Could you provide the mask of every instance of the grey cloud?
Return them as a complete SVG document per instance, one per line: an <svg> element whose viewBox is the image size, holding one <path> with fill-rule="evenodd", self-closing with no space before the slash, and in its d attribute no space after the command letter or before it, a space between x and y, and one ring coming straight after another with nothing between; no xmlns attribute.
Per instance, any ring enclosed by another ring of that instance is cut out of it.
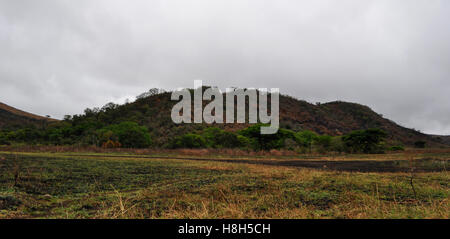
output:
<svg viewBox="0 0 450 239"><path fill-rule="evenodd" d="M53 0L0 0L0 101L36 113L61 117L65 114L81 113L84 108L102 105L109 101L120 101L154 87L170 89L181 87L193 87L193 79L201 79L207 84L223 88L231 86L250 87L278 87L283 92L311 102L341 100L356 102L368 105L378 112L403 125L431 133L450 134L450 98L449 94L450 58L450 2L445 0L391 0L251 1L169 1Z"/></svg>

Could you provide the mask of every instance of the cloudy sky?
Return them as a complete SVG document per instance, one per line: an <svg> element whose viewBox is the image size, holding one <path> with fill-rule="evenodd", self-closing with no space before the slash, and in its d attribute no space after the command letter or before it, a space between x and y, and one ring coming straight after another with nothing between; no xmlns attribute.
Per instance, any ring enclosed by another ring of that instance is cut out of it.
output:
<svg viewBox="0 0 450 239"><path fill-rule="evenodd" d="M60 118L67 114L78 114L88 107L101 106L110 101L123 102L153 87L172 89L179 87L193 87L193 80L200 79L206 84L224 88L229 86L250 87L277 87L284 93L312 102L323 102L341 100L364 104L402 125L429 133L450 134L450 0L353 0L267 1L225 0L221 1L149 0L53 0L0 0L0 102L35 113Z"/></svg>

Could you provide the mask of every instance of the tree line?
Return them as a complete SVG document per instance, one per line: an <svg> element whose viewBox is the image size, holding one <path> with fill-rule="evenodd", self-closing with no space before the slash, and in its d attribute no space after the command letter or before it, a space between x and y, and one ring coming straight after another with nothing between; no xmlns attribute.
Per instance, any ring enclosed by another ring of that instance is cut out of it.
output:
<svg viewBox="0 0 450 239"><path fill-rule="evenodd" d="M76 124L76 119L67 119L40 129L32 126L12 131L5 130L0 132L0 145L19 144L48 145L75 145L84 146L93 145L106 148L140 148L157 147L173 149L184 148L214 148L218 149L225 148L250 150L259 151L263 150L280 149L294 150L300 153L308 153L317 152L321 153L332 152L363 153L381 153L387 150L404 150L403 146L397 145L388 148L385 141L387 134L383 130L377 129L358 130L342 136L320 135L308 130L296 131L282 128L275 134L264 135L260 133L260 129L264 124L255 124L241 130L233 132L214 127L210 127L172 137L163 145L153 145L154 140L148 128L137 123L127 121L114 124L103 125L96 121L82 121ZM424 147L424 142L417 146Z"/></svg>

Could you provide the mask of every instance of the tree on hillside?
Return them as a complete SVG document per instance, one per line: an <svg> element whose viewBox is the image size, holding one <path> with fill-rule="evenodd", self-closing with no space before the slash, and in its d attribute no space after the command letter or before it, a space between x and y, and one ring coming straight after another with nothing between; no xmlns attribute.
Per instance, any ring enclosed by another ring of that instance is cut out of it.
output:
<svg viewBox="0 0 450 239"><path fill-rule="evenodd" d="M152 88L152 89L137 96L136 99L138 99L138 100L146 98L152 96L160 94L165 92L165 90L156 88Z"/></svg>

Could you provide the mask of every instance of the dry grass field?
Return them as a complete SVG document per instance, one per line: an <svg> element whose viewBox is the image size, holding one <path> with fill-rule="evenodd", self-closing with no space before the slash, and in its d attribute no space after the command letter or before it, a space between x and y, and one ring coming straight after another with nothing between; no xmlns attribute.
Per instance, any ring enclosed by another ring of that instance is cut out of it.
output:
<svg viewBox="0 0 450 239"><path fill-rule="evenodd" d="M323 156L318 155L300 156L286 155L274 156L269 154L257 156L226 156L180 152L177 156L174 152L134 154L128 152L104 153L74 152L45 153L33 152L0 152L0 218L449 218L450 179L447 171L450 166L450 152L443 150L423 151L376 155L345 155Z"/></svg>

